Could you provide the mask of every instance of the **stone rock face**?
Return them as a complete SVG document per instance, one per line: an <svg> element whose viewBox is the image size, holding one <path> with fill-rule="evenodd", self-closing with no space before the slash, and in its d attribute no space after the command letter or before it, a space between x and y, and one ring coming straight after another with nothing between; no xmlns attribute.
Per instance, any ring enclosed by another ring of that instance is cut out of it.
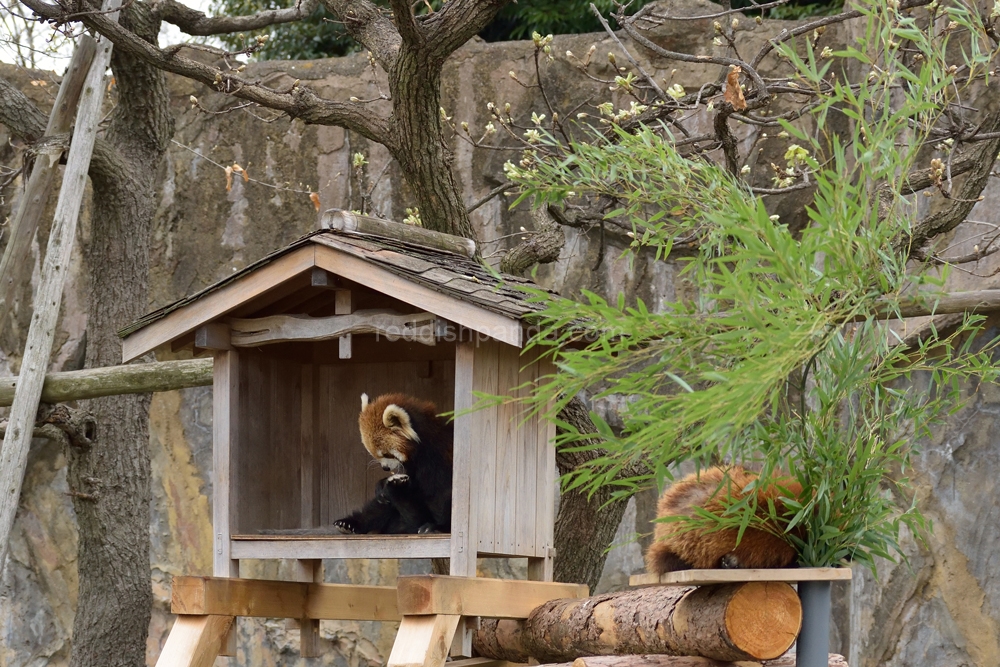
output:
<svg viewBox="0 0 1000 667"><path fill-rule="evenodd" d="M342 128L309 126L280 117L267 124L221 96L186 80L172 79L177 135L159 172L159 207L154 221L150 310L201 288L315 228L319 218L308 195L318 193L323 208L359 208L366 194L380 215L401 220L413 199L385 150ZM924 543L907 541L908 565L882 564L878 580L858 569L853 587L837 589L838 615L831 649L849 656L852 666L1000 665L1000 583L995 576L1000 538L1000 451L996 429L1000 390L981 387L923 448L912 473L918 498L935 527ZM52 442L34 442L8 563L0 581L0 666L64 665L68 657L77 586L75 523L66 480L64 455ZM211 573L211 389L199 388L154 395L150 418L150 454L153 461L151 574L156 601L146 655L152 665L171 625L169 590L172 575ZM686 288L675 266L644 255L631 262L621 258L621 241L592 230L565 229L567 242L558 262L538 269L538 280L570 297L584 289L641 300L654 309ZM455 124L467 121L476 137L489 120L487 102L510 103L516 118L548 112L535 91L519 85L508 73L528 82L535 76L532 43L489 44L473 41L452 57L444 76L444 108ZM364 56L334 60L250 65L249 74L278 85L300 79L332 98L377 98L380 89ZM315 664L362 667L384 663L395 632L394 623L323 623L320 629L330 648ZM85 211L58 332L53 369L77 368L82 357L87 308L80 249L90 234ZM297 633L280 621L242 620L239 627L239 665L300 664ZM626 512L600 590L624 586L628 575L642 568L641 552L632 535L647 533L655 494L646 493ZM454 137L455 171L470 204L504 181L502 166L516 151L487 151ZM543 67L543 80L555 105L564 110L587 98L628 106L604 84L584 78L562 56ZM524 206L511 212L499 197L472 215L484 254L491 258L516 240L518 229L536 224ZM427 561L327 561L327 581L390 584L398 574L430 571ZM692 88L717 76L716 68L663 61L625 42L658 81ZM656 35L657 42L673 50L707 53L713 36L711 19L667 24ZM27 290L11 324L0 331L0 374L17 373L29 316ZM621 50L605 35L556 36L552 52L584 54L596 42L596 55ZM738 33L741 48L751 53L783 26L744 20ZM44 76L0 66L0 71L46 107L52 95L28 82ZM995 183L971 218L1000 225L1000 188ZM283 577L287 562L246 562L248 577ZM718 10L703 0L663 3L669 11L698 15ZM0 126L0 164L19 167L20 157ZM523 564L484 560L483 571L523 577ZM252 180L235 179L227 192L224 167L236 163L245 168ZM21 191L9 186L0 205L0 220L9 214ZM32 273L21 277L26 286L37 282L40 250L34 244ZM361 178L351 166L352 155L361 152L369 162ZM955 285L986 287L982 278L959 276ZM205 109L230 112L212 116L191 108L192 94ZM610 79L614 73L603 55L597 73ZM997 262L988 257L977 272L988 275ZM615 405L607 401L593 406L606 415Z"/></svg>

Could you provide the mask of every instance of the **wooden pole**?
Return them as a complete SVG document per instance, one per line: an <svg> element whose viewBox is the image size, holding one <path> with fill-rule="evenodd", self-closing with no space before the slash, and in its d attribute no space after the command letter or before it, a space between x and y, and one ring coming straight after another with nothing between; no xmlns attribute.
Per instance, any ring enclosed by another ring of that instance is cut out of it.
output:
<svg viewBox="0 0 1000 667"><path fill-rule="evenodd" d="M64 284L72 249L98 124L101 117L101 105L104 89L104 74L110 62L112 43L103 36L98 41L97 52L84 84L73 138L69 151L46 253L21 368L21 381L16 390L0 456L0 572L5 564L10 532L13 526L34 423L46 370L49 362ZM101 8L115 20L122 0L105 0Z"/></svg>
<svg viewBox="0 0 1000 667"><path fill-rule="evenodd" d="M0 262L0 313L12 313L17 284L16 279L26 258L30 256L30 242L37 229L46 204L52 183L58 171L58 166L63 150L60 146L50 145L42 148L36 158L16 212L10 224L10 237ZM46 138L69 132L75 115L83 86L97 50L97 42L88 35L81 35L56 97L45 132Z"/></svg>
<svg viewBox="0 0 1000 667"><path fill-rule="evenodd" d="M213 385L213 361L209 358L158 362L105 367L45 374L40 401L49 404L114 395L167 391L192 387ZM0 407L10 406L14 398L16 388L20 380L19 376L0 377Z"/></svg>
<svg viewBox="0 0 1000 667"><path fill-rule="evenodd" d="M722 661L770 660L783 654L794 642L801 625L802 610L796 593L789 584L782 582L750 582L696 587L660 587L613 593L581 599L558 599L539 605L525 621L484 620L473 638L473 648L478 656L521 663L531 657L543 662L571 661L584 656L624 654L659 654L700 656Z"/></svg>

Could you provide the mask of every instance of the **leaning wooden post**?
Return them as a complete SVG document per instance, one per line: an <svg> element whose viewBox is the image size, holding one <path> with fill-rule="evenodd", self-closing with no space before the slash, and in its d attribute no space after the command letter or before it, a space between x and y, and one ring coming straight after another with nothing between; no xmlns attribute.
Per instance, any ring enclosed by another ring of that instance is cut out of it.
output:
<svg viewBox="0 0 1000 667"><path fill-rule="evenodd" d="M4 567L10 535L16 513L22 481L43 383L51 352L61 299L101 111L104 74L110 62L112 43L102 36L98 42L96 56L85 80L74 134L68 156L42 270L41 283L37 292L20 373L21 380L16 389L0 456L0 568ZM101 9L116 19L121 0L105 0Z"/></svg>
<svg viewBox="0 0 1000 667"><path fill-rule="evenodd" d="M29 247L43 213L50 188L58 170L59 160L64 151L62 147L48 146L43 148L36 158L16 212L10 224L10 237L0 262L0 304L6 304L6 308L0 307L0 313L11 312L21 263L30 255ZM46 137L68 133L75 115L83 86L96 52L97 41L87 35L81 35L56 97L45 132Z"/></svg>

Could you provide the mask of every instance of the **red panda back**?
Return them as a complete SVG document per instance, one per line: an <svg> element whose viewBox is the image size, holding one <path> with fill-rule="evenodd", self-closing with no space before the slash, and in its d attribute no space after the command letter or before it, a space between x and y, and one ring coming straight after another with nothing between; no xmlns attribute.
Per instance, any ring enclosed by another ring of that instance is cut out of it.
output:
<svg viewBox="0 0 1000 667"><path fill-rule="evenodd" d="M655 524L653 542L646 554L647 571L656 574L682 569L707 569L733 565L743 568L774 568L791 566L796 560L796 550L779 536L765 530L748 528L737 546L738 530L732 529L710 531L689 529L680 522L659 522ZM739 467L725 469L713 467L684 478L669 487L661 497L658 506L658 517L693 516L696 506L718 515L723 511L727 490L724 484L730 484L729 493L735 498L740 498L742 490L758 476ZM760 516L766 516L768 501L777 499L782 493L775 485L756 491ZM782 480L781 485L793 496L802 491L796 482ZM783 526L773 526L775 533L783 532ZM729 482L724 481L728 473Z"/></svg>

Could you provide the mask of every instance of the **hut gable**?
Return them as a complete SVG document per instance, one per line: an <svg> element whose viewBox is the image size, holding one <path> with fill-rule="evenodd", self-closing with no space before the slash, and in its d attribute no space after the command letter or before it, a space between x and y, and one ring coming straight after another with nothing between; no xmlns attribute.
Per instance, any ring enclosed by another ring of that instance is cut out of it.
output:
<svg viewBox="0 0 1000 667"><path fill-rule="evenodd" d="M538 309L517 286L535 284L523 278L494 272L462 253L390 237L339 229L322 229L310 233L200 291L150 313L121 330L124 361L130 361L166 343L190 336L196 328L223 316L236 317L297 311L299 304L284 299L290 293L321 285L312 272L315 268L355 282L490 337L518 347L522 345L521 323Z"/></svg>

